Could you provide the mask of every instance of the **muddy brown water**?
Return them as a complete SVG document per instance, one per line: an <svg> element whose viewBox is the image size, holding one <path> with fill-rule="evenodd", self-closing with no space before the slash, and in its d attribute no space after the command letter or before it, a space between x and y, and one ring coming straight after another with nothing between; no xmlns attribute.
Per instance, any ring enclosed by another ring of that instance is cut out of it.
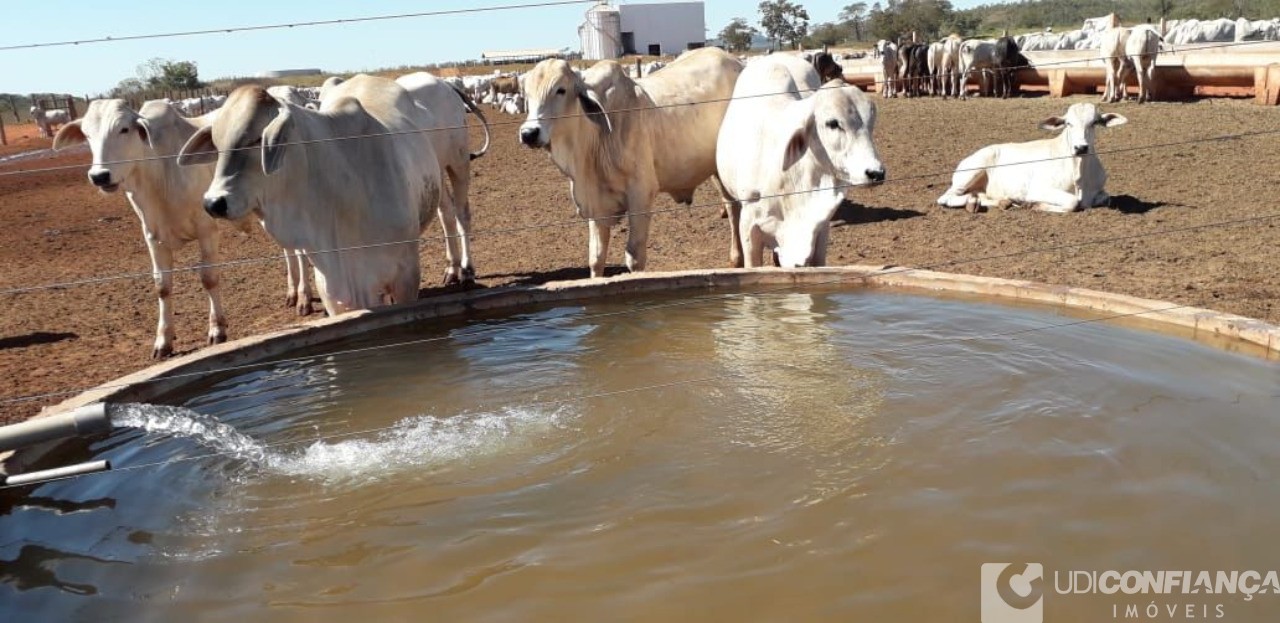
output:
<svg viewBox="0 0 1280 623"><path fill-rule="evenodd" d="M675 307L671 298L627 299L534 309L523 314L401 329L309 352L305 360L218 378L157 405L121 408L117 433L70 450L62 459L109 458L122 471L0 493L0 621L325 621L880 620L978 620L983 562L1041 562L1050 588L1055 570L1267 570L1280 567L1280 544L1267 537L1280 518L1275 478L1280 471L1280 365L1242 347L1236 352L1174 336L1107 323L1080 324L999 338L981 337L1078 321L1057 311L894 291L818 291L709 296ZM1061 595L1046 588L1045 620L1107 620L1130 605L1223 608L1225 620L1270 621L1280 614L1280 595ZM407 339L432 341L346 355L325 353Z"/></svg>

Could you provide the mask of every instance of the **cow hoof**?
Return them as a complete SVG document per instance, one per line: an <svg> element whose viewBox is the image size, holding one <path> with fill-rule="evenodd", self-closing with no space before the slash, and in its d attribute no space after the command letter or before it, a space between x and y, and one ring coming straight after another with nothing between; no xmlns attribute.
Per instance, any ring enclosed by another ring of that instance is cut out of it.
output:
<svg viewBox="0 0 1280 623"><path fill-rule="evenodd" d="M153 348L152 359L157 359L155 360L170 358L173 354L173 349L171 345L164 345Z"/></svg>
<svg viewBox="0 0 1280 623"><path fill-rule="evenodd" d="M476 280L476 272L474 267L465 267L462 272L462 281L466 283L474 283Z"/></svg>
<svg viewBox="0 0 1280 623"><path fill-rule="evenodd" d="M461 281L457 273L456 273L451 269L445 271L445 275L442 282L443 286L450 286L459 284Z"/></svg>
<svg viewBox="0 0 1280 623"><path fill-rule="evenodd" d="M289 294L286 298L286 307L298 307L299 303L298 298L296 294Z"/></svg>
<svg viewBox="0 0 1280 623"><path fill-rule="evenodd" d="M209 335L208 340L208 345L210 346L223 343L227 341L227 336L223 333Z"/></svg>
<svg viewBox="0 0 1280 623"><path fill-rule="evenodd" d="M314 313L314 309L310 301L306 301L305 303L297 304L295 307L298 316L303 317L308 316Z"/></svg>

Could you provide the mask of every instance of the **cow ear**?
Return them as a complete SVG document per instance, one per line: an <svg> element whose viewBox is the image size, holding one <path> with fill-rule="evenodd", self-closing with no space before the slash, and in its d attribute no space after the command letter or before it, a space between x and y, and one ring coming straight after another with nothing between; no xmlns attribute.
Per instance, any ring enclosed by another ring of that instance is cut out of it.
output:
<svg viewBox="0 0 1280 623"><path fill-rule="evenodd" d="M814 116L810 114L806 122L795 130L787 142L783 163L782 171L786 171L793 166L803 157L810 147L809 143L814 125Z"/></svg>
<svg viewBox="0 0 1280 623"><path fill-rule="evenodd" d="M156 145L154 135L154 130L151 126L150 122L144 117L138 116L135 120L138 130L139 137L147 142L150 147L154 149Z"/></svg>
<svg viewBox="0 0 1280 623"><path fill-rule="evenodd" d="M1042 121L1039 125L1041 129L1049 131L1059 131L1066 127L1066 121L1061 117L1054 116L1056 117L1050 117Z"/></svg>
<svg viewBox="0 0 1280 623"><path fill-rule="evenodd" d="M76 120L62 126L56 134L53 143L53 150L59 150L77 144L86 142L87 138L83 132L81 125L81 120Z"/></svg>
<svg viewBox="0 0 1280 623"><path fill-rule="evenodd" d="M1115 113L1106 113L1101 115L1099 125L1109 128L1120 126L1128 122L1128 119L1122 115Z"/></svg>
<svg viewBox="0 0 1280 623"><path fill-rule="evenodd" d="M606 134L611 133L613 129L610 118L594 92L584 87L578 89L578 99L588 119L597 124Z"/></svg>
<svg viewBox="0 0 1280 623"><path fill-rule="evenodd" d="M286 147L289 141L289 135L292 125L292 116L285 109L263 130L262 139L262 165L265 175L272 175L282 166Z"/></svg>
<svg viewBox="0 0 1280 623"><path fill-rule="evenodd" d="M188 166L215 163L218 157L217 148L212 140L212 127L204 127L191 136L179 152L177 163L181 166Z"/></svg>

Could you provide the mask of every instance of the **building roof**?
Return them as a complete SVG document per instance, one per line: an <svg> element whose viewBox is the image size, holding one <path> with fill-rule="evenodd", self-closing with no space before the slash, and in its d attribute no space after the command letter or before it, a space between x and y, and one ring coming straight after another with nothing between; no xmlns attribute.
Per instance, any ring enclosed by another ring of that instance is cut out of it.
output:
<svg viewBox="0 0 1280 623"><path fill-rule="evenodd" d="M540 57L541 58L561 56L565 53L562 49L529 49L527 50L491 51L482 52L481 58L488 60L526 58Z"/></svg>

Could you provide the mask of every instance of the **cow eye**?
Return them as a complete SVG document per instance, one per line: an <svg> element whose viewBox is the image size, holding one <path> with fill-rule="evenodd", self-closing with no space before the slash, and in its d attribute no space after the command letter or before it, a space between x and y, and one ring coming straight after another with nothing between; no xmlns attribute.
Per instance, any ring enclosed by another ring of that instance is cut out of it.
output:
<svg viewBox="0 0 1280 623"><path fill-rule="evenodd" d="M826 122L826 127L833 130L837 130L841 127L839 121L835 119L831 119Z"/></svg>
<svg viewBox="0 0 1280 623"><path fill-rule="evenodd" d="M119 133L122 134L128 134L130 128L126 127L122 127Z"/></svg>
<svg viewBox="0 0 1280 623"><path fill-rule="evenodd" d="M566 94L566 89L563 87L557 88L556 95L561 95L561 96Z"/></svg>

